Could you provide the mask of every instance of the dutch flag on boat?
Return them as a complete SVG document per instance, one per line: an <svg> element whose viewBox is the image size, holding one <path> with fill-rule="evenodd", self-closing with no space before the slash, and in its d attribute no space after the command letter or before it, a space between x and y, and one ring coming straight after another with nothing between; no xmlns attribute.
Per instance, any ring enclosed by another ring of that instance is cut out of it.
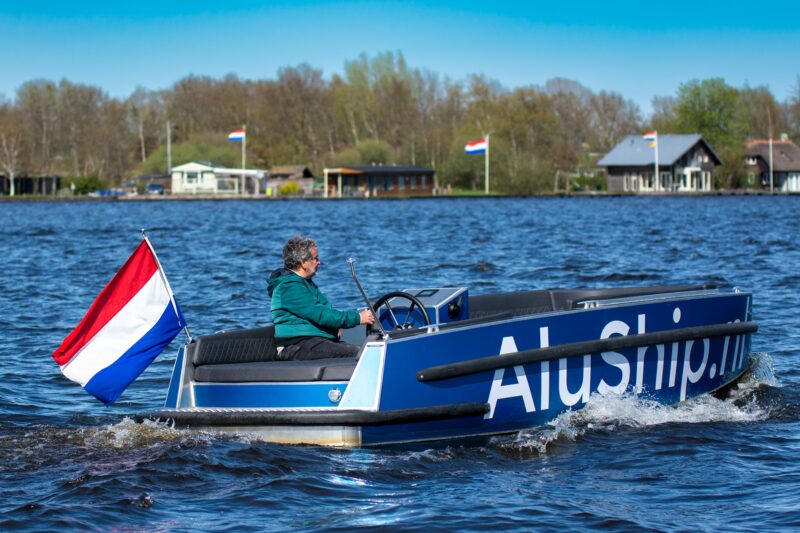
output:
<svg viewBox="0 0 800 533"><path fill-rule="evenodd" d="M488 142L486 138L484 138L474 141L468 142L465 147L465 152L468 154L482 154L486 153L488 146Z"/></svg>
<svg viewBox="0 0 800 533"><path fill-rule="evenodd" d="M80 323L64 340L52 356L65 376L81 385L88 392L107 405L117 400L122 393L167 346L186 324L149 240L146 237L97 297Z"/></svg>
<svg viewBox="0 0 800 533"><path fill-rule="evenodd" d="M245 131L242 127L242 129L238 129L233 131L228 134L228 140L231 141L243 141L245 138Z"/></svg>

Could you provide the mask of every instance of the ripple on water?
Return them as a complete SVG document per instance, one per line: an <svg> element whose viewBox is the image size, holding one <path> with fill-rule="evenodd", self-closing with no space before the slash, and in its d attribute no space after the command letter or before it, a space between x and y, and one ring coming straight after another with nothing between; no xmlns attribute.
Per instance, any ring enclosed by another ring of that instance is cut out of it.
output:
<svg viewBox="0 0 800 533"><path fill-rule="evenodd" d="M784 223L796 216L799 197L457 199L393 202L212 202L6 203L2 211L16 223L0 233L0 285L0 530L190 530L447 529L566 529L661 530L790 529L796 526L797 465L800 455L800 328L795 307L800 226ZM703 397L669 408L631 397L593 397L585 410L560 416L549 425L510 435L467 442L360 450L334 450L309 446L276 446L245 435L227 436L130 422L125 415L160 408L177 346L173 344L111 408L103 407L62 376L49 355L81 318L97 293L138 243L140 227L146 227L194 335L266 323L266 276L281 263L281 246L293 234L308 234L317 240L324 262L315 281L337 306L362 305L344 260L355 256L360 280L370 295L426 284L469 287L471 294L559 287L705 283L754 291L754 316L761 328L752 341L760 363L727 398ZM378 221L365 232L354 220Z"/></svg>

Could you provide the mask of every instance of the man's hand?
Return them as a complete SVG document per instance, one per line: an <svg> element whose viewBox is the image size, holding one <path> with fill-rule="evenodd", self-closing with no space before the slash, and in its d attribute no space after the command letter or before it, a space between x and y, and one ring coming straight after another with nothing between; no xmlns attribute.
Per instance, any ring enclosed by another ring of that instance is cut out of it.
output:
<svg viewBox="0 0 800 533"><path fill-rule="evenodd" d="M371 325L374 324L375 320L373 313L368 309L365 309L360 312L360 324L367 324Z"/></svg>

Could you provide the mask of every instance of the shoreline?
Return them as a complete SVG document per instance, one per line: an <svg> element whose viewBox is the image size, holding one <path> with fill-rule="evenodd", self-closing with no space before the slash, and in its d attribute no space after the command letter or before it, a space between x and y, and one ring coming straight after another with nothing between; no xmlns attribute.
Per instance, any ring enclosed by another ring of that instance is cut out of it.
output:
<svg viewBox="0 0 800 533"><path fill-rule="evenodd" d="M394 201L413 200L481 199L532 198L611 198L628 197L632 198L645 197L684 198L722 196L800 196L800 193L777 191L772 192L759 190L720 190L708 192L684 193L659 192L655 193L605 192L601 191L561 193L516 194L454 194L442 195L375 197L370 198L358 197L329 198L319 197L271 197L264 195L241 195L235 196L199 194L151 196L140 195L113 197L23 195L11 197L7 196L0 196L0 203L53 202L95 202L99 203L118 202L164 202L187 201L255 201L275 202L298 201L343 201L347 200L366 201Z"/></svg>

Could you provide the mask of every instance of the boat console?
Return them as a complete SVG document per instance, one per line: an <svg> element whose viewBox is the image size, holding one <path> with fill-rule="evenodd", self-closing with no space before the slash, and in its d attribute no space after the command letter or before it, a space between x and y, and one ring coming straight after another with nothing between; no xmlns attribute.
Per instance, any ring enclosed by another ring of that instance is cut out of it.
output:
<svg viewBox="0 0 800 533"><path fill-rule="evenodd" d="M423 304L428 314L432 325L436 325L463 320L469 317L468 296L468 289L463 287L457 288L416 288L406 289L402 291L412 295Z"/></svg>

